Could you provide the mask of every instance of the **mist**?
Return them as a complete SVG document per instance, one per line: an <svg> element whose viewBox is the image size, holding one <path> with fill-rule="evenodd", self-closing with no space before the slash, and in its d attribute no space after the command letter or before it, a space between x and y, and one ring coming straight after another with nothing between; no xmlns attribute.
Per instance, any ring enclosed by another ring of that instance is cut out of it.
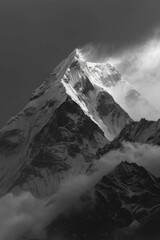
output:
<svg viewBox="0 0 160 240"><path fill-rule="evenodd" d="M160 110L160 97L159 93L160 89L160 30L156 30L150 38L146 41L125 50L118 56L110 59L111 63L117 68L122 75L123 79L130 83L133 87L147 99L156 109Z"/></svg>
<svg viewBox="0 0 160 240"><path fill-rule="evenodd" d="M147 144L133 143L124 142L122 150L118 150L114 151L111 152L112 158L119 160L119 162L126 161L130 163L135 163L139 166L141 166L143 167L152 174L157 177L160 177L160 148L159 146Z"/></svg>
<svg viewBox="0 0 160 240"><path fill-rule="evenodd" d="M160 93L159 95L160 87L160 30L156 28L152 33L148 39L142 40L137 44L131 45L117 51L114 45L102 44L96 44L98 45L89 44L83 47L81 51L87 61L103 63L108 62L112 64L119 72L121 75L121 82L117 83L115 87L111 89L107 90L112 95L115 100L130 116L133 120L138 121L142 118L146 118L148 120L158 120L160 117ZM129 90L135 89L139 94L134 100L132 97L136 97L131 94L131 101L126 100L126 96Z"/></svg>
<svg viewBox="0 0 160 240"><path fill-rule="evenodd" d="M99 160L95 162L87 174L73 175L63 181L61 184L58 192L54 194L48 199L38 199L28 192L22 194L18 196L14 196L11 192L0 199L0 239L7 240L13 239L11 240L29 239L33 238L38 239L46 239L46 235L45 228L62 213L69 211L75 205L75 209L82 210L85 205L85 202L81 203L80 198L86 193L88 193L93 204L95 200L94 195L94 187L102 178L105 175L112 171L117 165L123 161L134 162L140 166L144 167L153 174L160 177L160 163L159 159L160 153L160 148L157 146L153 146L145 144L132 143L124 143L122 149L109 152Z"/></svg>
<svg viewBox="0 0 160 240"><path fill-rule="evenodd" d="M84 175L72 176L64 180L61 184L58 192L54 194L48 199L38 199L28 192L22 194L18 196L14 196L11 192L0 199L0 239L7 240L32 239L30 238L42 239L46 239L45 228L60 214L68 210L75 204L76 208L79 207L77 204L82 205L80 199L83 194L92 189L97 182L102 178L102 176L110 172L118 163L117 159L110 161L106 161L106 158L102 158L99 162L94 164L92 168L92 173Z"/></svg>

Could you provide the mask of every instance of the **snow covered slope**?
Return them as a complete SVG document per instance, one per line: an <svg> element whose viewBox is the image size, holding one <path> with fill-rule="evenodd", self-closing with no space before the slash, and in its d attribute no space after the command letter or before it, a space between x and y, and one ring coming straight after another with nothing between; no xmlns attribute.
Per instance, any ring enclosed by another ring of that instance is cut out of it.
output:
<svg viewBox="0 0 160 240"><path fill-rule="evenodd" d="M79 50L75 50L76 53L74 62L71 64L70 68L67 69L66 73L62 79L62 82L66 89L66 91L71 97L83 110L94 122L96 122L103 131L107 139L111 141L118 135L120 131L124 126L132 121L128 114L114 101L113 97L109 94L108 89L103 87L107 84L107 86L114 86L119 79L119 74L110 64L106 63L101 65L92 63L85 61L85 60ZM105 82L105 85L102 83Z"/></svg>

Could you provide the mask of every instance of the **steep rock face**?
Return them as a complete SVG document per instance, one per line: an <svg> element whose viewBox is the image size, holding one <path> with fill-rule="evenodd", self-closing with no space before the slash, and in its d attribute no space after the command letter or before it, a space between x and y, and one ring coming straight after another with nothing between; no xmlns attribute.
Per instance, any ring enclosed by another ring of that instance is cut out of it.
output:
<svg viewBox="0 0 160 240"><path fill-rule="evenodd" d="M97 98L97 105L96 109L99 114L100 118L102 119L106 126L109 126L110 133L115 136L120 132L120 129L124 129L122 128L126 125L126 121L128 118L128 123L132 121L129 121L128 115L126 112L122 112L122 111L121 107L117 104L115 102L112 96L108 93L104 91L102 91L98 93Z"/></svg>
<svg viewBox="0 0 160 240"><path fill-rule="evenodd" d="M27 154L25 158L30 163L20 172L19 176L10 188L14 192L23 190L30 191L35 195L43 197L51 194L57 190L61 180L68 176L76 175L80 173L84 173L91 163L95 158L96 151L100 146L104 146L107 140L105 138L101 129L84 114L77 104L67 97L66 101L58 107L48 122L34 137L28 148Z"/></svg>
<svg viewBox="0 0 160 240"><path fill-rule="evenodd" d="M122 162L110 173L102 178L96 185L94 188L81 197L82 205L79 211L75 208L71 209L67 216L62 214L59 218L54 221L48 229L48 235L53 237L61 234L61 237L65 239L107 239L111 240L130 239L135 239L138 234L142 233L148 219L153 219L153 216L160 211L160 180L148 172L142 167L140 167L134 163Z"/></svg>
<svg viewBox="0 0 160 240"><path fill-rule="evenodd" d="M97 123L102 130L103 130L106 137L109 141L113 140L119 133L123 127L133 121L129 116L115 101L108 91L108 87L114 86L118 82L120 78L119 74L111 65L107 63L103 64L97 64L86 62L79 52L79 59L73 63L64 76L62 82L66 89L66 91L71 97L83 110L93 121ZM100 96L102 97L104 95L106 99L101 101ZM101 109L106 109L103 115Z"/></svg>
<svg viewBox="0 0 160 240"><path fill-rule="evenodd" d="M160 144L160 122L159 120L154 122L155 121L149 121L145 119L140 119L142 120L138 122L134 122L123 129L120 134L117 138L118 141L122 141L124 140L134 142L146 143L158 145Z"/></svg>
<svg viewBox="0 0 160 240"><path fill-rule="evenodd" d="M100 148L97 152L97 157L99 157L108 152L111 150L120 148L122 145L122 141L131 142L146 143L154 145L160 145L160 120L156 121L149 121L145 119L142 119L138 122L133 122L130 124L124 127L118 136L110 143L105 145L102 149Z"/></svg>
<svg viewBox="0 0 160 240"><path fill-rule="evenodd" d="M87 116L83 112L79 106L68 97L52 114L48 122L38 131L34 135L30 141L26 145L26 139L20 130L5 132L1 138L1 155L5 159L0 161L4 163L3 168L1 167L1 172L5 176L1 175L1 194L4 194L8 190L15 192L19 192L23 190L32 192L34 195L42 197L57 191L60 181L69 175L76 174L85 172L95 157L96 150L104 145L107 141L101 129ZM51 104L50 108L54 108L54 104Z"/></svg>
<svg viewBox="0 0 160 240"><path fill-rule="evenodd" d="M155 177L144 168L139 166L134 163L122 162L109 174L103 177L101 181L96 185L97 210L102 209L102 213L100 210L100 217L104 216L104 220L108 214L108 221L112 229L114 229L114 232L115 239L119 239L123 238L128 237L128 239L132 239L136 229L132 228L132 224L135 223L139 231L145 223L148 222L148 218L150 218L156 213L160 211L160 179ZM103 216L103 211L104 207L106 210ZM127 232L128 236L125 236ZM119 231L115 231L116 229Z"/></svg>

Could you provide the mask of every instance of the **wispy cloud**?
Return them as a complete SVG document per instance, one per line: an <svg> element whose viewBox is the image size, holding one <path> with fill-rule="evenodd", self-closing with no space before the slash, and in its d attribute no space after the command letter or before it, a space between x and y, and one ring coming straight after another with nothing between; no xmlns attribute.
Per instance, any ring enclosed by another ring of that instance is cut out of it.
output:
<svg viewBox="0 0 160 240"><path fill-rule="evenodd" d="M101 177L109 172L117 165L118 161L107 161L103 158L96 164L95 164L91 175L84 175L72 176L64 181L61 185L58 193L54 194L47 200L41 200L36 198L29 193L23 193L19 196L15 196L11 193L6 195L0 199L0 239L7 240L19 240L23 236L30 238L30 237L38 239L45 239L45 232L44 230L59 214L64 212L69 209L74 205L79 208L77 201L80 206L83 206L82 202L79 200L82 195L93 187L101 178Z"/></svg>
<svg viewBox="0 0 160 240"><path fill-rule="evenodd" d="M160 93L159 95L160 89L160 31L158 28L150 38L146 41L139 44L135 46L129 47L116 56L110 57L108 60L119 70L122 75L123 79L131 84L157 109L160 110Z"/></svg>
<svg viewBox="0 0 160 240"><path fill-rule="evenodd" d="M149 120L157 120L160 116L160 55L160 30L156 29L153 33L154 34L144 41L142 41L138 44L126 47L117 51L115 46L104 44L89 44L83 47L81 50L84 56L87 61L96 62L108 62L112 64L122 75L122 79L121 84L117 84L113 90L112 95L118 104L135 120L140 120L141 118L145 118ZM128 106L128 103L125 98L128 90L130 87L136 90L142 95L136 99L137 100ZM129 85L124 84L124 81L128 83Z"/></svg>

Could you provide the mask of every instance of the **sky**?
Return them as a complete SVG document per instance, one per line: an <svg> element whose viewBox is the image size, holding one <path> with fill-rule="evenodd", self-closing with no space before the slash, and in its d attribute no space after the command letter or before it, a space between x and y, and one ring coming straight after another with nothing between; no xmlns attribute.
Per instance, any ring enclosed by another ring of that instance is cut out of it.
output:
<svg viewBox="0 0 160 240"><path fill-rule="evenodd" d="M52 69L72 51L77 47L80 48L90 43L96 46L103 45L109 46L108 51L112 54L121 50L144 42L151 37L154 29L160 25L160 13L159 15L160 4L160 0L0 0L0 114L0 128L8 121L10 117L16 114L24 107L35 88L45 81Z"/></svg>

